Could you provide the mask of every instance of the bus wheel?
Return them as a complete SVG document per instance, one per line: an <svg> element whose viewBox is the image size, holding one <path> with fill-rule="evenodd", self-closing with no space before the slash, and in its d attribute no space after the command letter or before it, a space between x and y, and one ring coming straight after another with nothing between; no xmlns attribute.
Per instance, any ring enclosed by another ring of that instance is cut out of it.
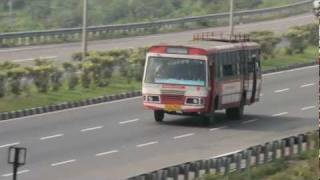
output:
<svg viewBox="0 0 320 180"><path fill-rule="evenodd" d="M212 125L215 123L215 119L213 114L208 115L210 116L206 116L205 115L204 120L205 125L211 126Z"/></svg>
<svg viewBox="0 0 320 180"><path fill-rule="evenodd" d="M239 106L241 107L230 108L226 109L226 114L228 118L234 120L238 120L242 119L244 111L244 105Z"/></svg>
<svg viewBox="0 0 320 180"><path fill-rule="evenodd" d="M154 117L156 122L162 122L164 118L164 111L159 110L155 110L157 111L154 111Z"/></svg>

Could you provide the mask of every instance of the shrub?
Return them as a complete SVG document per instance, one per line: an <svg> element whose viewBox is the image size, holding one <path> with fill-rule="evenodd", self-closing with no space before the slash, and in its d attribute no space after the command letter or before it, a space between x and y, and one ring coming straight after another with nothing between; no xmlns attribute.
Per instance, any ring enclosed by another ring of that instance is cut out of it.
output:
<svg viewBox="0 0 320 180"><path fill-rule="evenodd" d="M62 63L64 64L62 65L65 72L66 80L67 78L68 89L73 90L74 90L76 86L77 86L79 82L79 78L77 74L77 66L76 66L73 64L68 62L64 62L66 63Z"/></svg>
<svg viewBox="0 0 320 180"><path fill-rule="evenodd" d="M52 71L52 67L49 65L44 65L40 66L35 66L31 68L30 67L30 72L32 76L33 80L34 83L38 90L38 92L45 93L47 93L49 89L50 85L50 76Z"/></svg>
<svg viewBox="0 0 320 180"><path fill-rule="evenodd" d="M0 98L5 96L6 92L6 85L7 77L7 73L3 72L0 71Z"/></svg>
<svg viewBox="0 0 320 180"><path fill-rule="evenodd" d="M296 27L289 29L289 30L284 36L290 43L290 44L286 51L287 51L287 54L291 54L296 53L300 54L304 52L308 45L308 40L309 32L300 27Z"/></svg>
<svg viewBox="0 0 320 180"><path fill-rule="evenodd" d="M11 92L16 95L20 95L22 91L21 81L24 76L26 76L27 72L24 68L16 67L18 68L15 68L8 70L9 84Z"/></svg>
<svg viewBox="0 0 320 180"><path fill-rule="evenodd" d="M269 59L270 57L274 57L274 52L276 48L276 46L281 40L279 37L275 36L273 32L269 31L255 31L250 33L250 38L254 41L260 44L262 52L262 57L265 59Z"/></svg>

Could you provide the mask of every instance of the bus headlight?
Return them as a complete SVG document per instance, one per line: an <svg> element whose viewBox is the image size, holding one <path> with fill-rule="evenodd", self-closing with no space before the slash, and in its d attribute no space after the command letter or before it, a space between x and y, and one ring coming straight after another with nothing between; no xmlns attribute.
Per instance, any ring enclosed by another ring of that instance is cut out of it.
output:
<svg viewBox="0 0 320 180"><path fill-rule="evenodd" d="M203 105L204 103L204 102L203 98L195 98L191 97L193 98L189 97L191 98L186 98L186 104L189 105Z"/></svg>
<svg viewBox="0 0 320 180"><path fill-rule="evenodd" d="M157 96L151 95L149 96L145 96L144 100L151 103L160 103L160 96Z"/></svg>

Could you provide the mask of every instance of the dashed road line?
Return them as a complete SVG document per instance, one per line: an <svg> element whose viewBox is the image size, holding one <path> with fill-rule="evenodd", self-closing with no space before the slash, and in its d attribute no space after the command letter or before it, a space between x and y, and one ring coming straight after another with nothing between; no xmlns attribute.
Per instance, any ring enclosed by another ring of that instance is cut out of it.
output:
<svg viewBox="0 0 320 180"><path fill-rule="evenodd" d="M42 137L41 136L40 140L46 140L60 137L64 136L64 134L57 134L55 135L48 136Z"/></svg>
<svg viewBox="0 0 320 180"><path fill-rule="evenodd" d="M302 111L311 110L309 109L314 109L316 107L314 106L309 106L301 108Z"/></svg>
<svg viewBox="0 0 320 180"><path fill-rule="evenodd" d="M228 127L227 126L223 126L221 127L216 128L212 128L210 129L211 133L213 131L224 129Z"/></svg>
<svg viewBox="0 0 320 180"><path fill-rule="evenodd" d="M251 119L253 120L243 121L242 124L246 124L253 123L259 120L257 119Z"/></svg>
<svg viewBox="0 0 320 180"><path fill-rule="evenodd" d="M139 121L141 119L133 119L131 120L119 122L120 125L131 123Z"/></svg>
<svg viewBox="0 0 320 180"><path fill-rule="evenodd" d="M156 141L151 141L153 142L150 142L142 144L137 145L135 146L139 148L152 145L160 143Z"/></svg>
<svg viewBox="0 0 320 180"><path fill-rule="evenodd" d="M117 150L111 150L113 151L109 151L96 154L95 156L100 157L98 156L103 156L116 153L120 152Z"/></svg>
<svg viewBox="0 0 320 180"><path fill-rule="evenodd" d="M286 115L289 113L287 112L281 112L283 113L273 114L272 117L277 117L281 116Z"/></svg>
<svg viewBox="0 0 320 180"><path fill-rule="evenodd" d="M96 130L101 129L104 127L102 126L95 126L97 127L85 128L87 129L82 129L81 132L86 132Z"/></svg>
<svg viewBox="0 0 320 180"><path fill-rule="evenodd" d="M30 170L26 169L27 170L22 170L17 172L17 174L20 174L18 175L30 172ZM2 177L8 177L13 176L13 173L9 173L7 174L3 174Z"/></svg>
<svg viewBox="0 0 320 180"><path fill-rule="evenodd" d="M19 142L16 142L7 144L3 145L0 145L0 148L3 148L13 146L18 145L21 143Z"/></svg>
<svg viewBox="0 0 320 180"><path fill-rule="evenodd" d="M315 85L315 83L311 83L309 84L305 84L300 86L300 88L310 87Z"/></svg>
<svg viewBox="0 0 320 180"><path fill-rule="evenodd" d="M279 93L286 92L290 90L289 88L285 88L287 89L283 89L274 91L274 93Z"/></svg>
<svg viewBox="0 0 320 180"><path fill-rule="evenodd" d="M188 133L190 134L186 134L173 137L173 139L179 139L189 137L195 135L194 133Z"/></svg>
<svg viewBox="0 0 320 180"><path fill-rule="evenodd" d="M62 165L69 164L77 161L75 160L77 159L71 159L73 160L69 160L55 163L51 164L52 167L53 165L53 167Z"/></svg>

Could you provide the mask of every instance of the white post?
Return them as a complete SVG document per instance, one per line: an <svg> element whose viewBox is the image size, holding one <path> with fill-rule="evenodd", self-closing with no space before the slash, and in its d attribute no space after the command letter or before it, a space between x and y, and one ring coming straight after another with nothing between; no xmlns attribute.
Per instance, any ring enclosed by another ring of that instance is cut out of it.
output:
<svg viewBox="0 0 320 180"><path fill-rule="evenodd" d="M230 0L230 7L229 22L229 30L230 38L231 40L234 33L234 24L233 20L234 10L234 0Z"/></svg>
<svg viewBox="0 0 320 180"><path fill-rule="evenodd" d="M82 59L84 60L86 56L87 52L87 4L88 6L87 0L83 0L83 19L82 36Z"/></svg>

